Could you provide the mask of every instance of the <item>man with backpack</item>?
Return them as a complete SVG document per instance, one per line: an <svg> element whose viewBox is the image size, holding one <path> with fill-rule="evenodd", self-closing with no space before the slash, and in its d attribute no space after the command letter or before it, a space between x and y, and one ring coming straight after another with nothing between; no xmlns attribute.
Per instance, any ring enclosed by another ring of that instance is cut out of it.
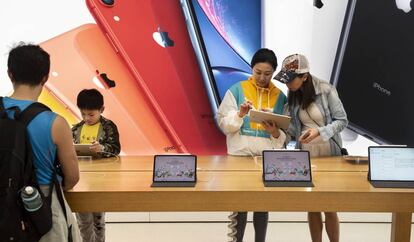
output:
<svg viewBox="0 0 414 242"><path fill-rule="evenodd" d="M73 215L64 197L61 189L68 190L74 187L79 179L79 172L77 158L72 142L72 133L66 120L50 110L45 106L36 102L49 76L50 64L49 54L40 47L35 45L21 43L9 52L8 63L8 74L13 85L14 93L9 97L0 98L0 206L4 211L0 213L0 241L35 241L32 236L25 235L31 226L20 197L21 190L28 185L39 188L44 201L42 206L50 206L51 210L45 221L51 219L51 228L46 234L40 233L40 241L80 241L79 230ZM16 208L16 206L23 210L20 215ZM13 222L21 217L21 221ZM56 168L59 163L60 169Z"/></svg>

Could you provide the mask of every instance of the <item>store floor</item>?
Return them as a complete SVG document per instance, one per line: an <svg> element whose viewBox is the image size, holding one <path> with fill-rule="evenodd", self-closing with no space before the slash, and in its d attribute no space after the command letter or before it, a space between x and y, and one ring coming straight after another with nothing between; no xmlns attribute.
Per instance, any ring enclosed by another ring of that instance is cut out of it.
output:
<svg viewBox="0 0 414 242"><path fill-rule="evenodd" d="M180 222L176 223L172 222L158 223L115 223L111 222L107 223L106 242L171 242L224 242L229 240L226 236L228 231L226 223L219 222L197 223L199 222L187 223ZM390 224L386 223L341 223L341 231L340 242L386 242L390 241ZM311 241L307 224L302 222L271 222L268 227L267 242L292 242ZM245 235L245 242L254 242L254 232L252 223L248 223ZM329 241L324 231L324 241ZM410 242L414 242L414 237L412 234Z"/></svg>

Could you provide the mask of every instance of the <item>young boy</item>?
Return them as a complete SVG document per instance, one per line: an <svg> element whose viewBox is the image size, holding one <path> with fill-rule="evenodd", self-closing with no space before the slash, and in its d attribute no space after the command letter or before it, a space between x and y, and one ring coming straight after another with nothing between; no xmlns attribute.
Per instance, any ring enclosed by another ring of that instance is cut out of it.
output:
<svg viewBox="0 0 414 242"><path fill-rule="evenodd" d="M112 121L105 118L101 115L104 110L104 102L102 94L97 89L84 89L78 94L77 101L77 105L80 110L83 120L72 128L72 131L74 143L87 144L93 144L91 149L97 156L104 157L108 157L118 155L120 152L119 134L116 126ZM77 218L82 238L84 242L99 241L105 241L105 212L85 212L83 213L77 213Z"/></svg>

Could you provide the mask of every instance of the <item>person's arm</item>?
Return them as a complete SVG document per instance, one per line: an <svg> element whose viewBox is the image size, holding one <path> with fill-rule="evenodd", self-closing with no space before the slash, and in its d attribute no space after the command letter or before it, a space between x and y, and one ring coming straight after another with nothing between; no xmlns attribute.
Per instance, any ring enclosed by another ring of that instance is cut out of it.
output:
<svg viewBox="0 0 414 242"><path fill-rule="evenodd" d="M235 99L233 95L230 91L227 91L217 112L217 121L219 126L225 134L229 134L234 133L239 131L243 123L243 118L239 116L239 110Z"/></svg>
<svg viewBox="0 0 414 242"><path fill-rule="evenodd" d="M80 135L80 131L82 126L79 124L74 125L71 129L72 135L72 139L73 143L77 144L81 142L79 141Z"/></svg>
<svg viewBox="0 0 414 242"><path fill-rule="evenodd" d="M52 137L53 141L57 147L57 153L58 159L60 163L64 177L63 184L63 189L68 190L72 188L76 185L79 180L79 170L77 158L75 150L72 141L72 133L66 120L58 115L54 121L52 127Z"/></svg>
<svg viewBox="0 0 414 242"><path fill-rule="evenodd" d="M114 122L109 122L107 127L105 127L107 135L107 140L102 141L103 151L104 151L103 156L108 157L108 156L117 155L119 154L121 149L121 145L119 139L119 133L117 127Z"/></svg>
<svg viewBox="0 0 414 242"><path fill-rule="evenodd" d="M287 136L283 130L279 128L277 133L280 134L276 137L275 135L271 135L271 142L273 143L273 147L277 149L279 149L284 148L286 144Z"/></svg>
<svg viewBox="0 0 414 242"><path fill-rule="evenodd" d="M318 128L321 138L325 141L327 141L336 134L341 132L344 128L345 129L348 124L347 115L345 111L342 103L335 88L333 87L332 86L330 91L327 95L328 106L331 114L332 122L328 124L325 126Z"/></svg>
<svg viewBox="0 0 414 242"><path fill-rule="evenodd" d="M266 131L266 132L270 134L270 138L274 148L279 149L283 148L285 145L286 139L286 135L283 130L277 127L276 123L272 122L263 122L263 124L262 124Z"/></svg>

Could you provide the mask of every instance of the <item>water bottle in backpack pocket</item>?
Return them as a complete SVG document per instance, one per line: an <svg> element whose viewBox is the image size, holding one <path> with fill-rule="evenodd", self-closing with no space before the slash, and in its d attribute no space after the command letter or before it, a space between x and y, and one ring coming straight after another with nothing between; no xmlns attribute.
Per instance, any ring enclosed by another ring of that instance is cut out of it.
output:
<svg viewBox="0 0 414 242"><path fill-rule="evenodd" d="M21 196L25 209L29 212L34 212L40 209L43 204L42 198L40 194L36 188L31 186L27 186L22 190L21 195Z"/></svg>
<svg viewBox="0 0 414 242"><path fill-rule="evenodd" d="M21 197L27 216L34 226L39 234L45 234L51 229L52 225L51 197L51 195L44 197L42 193L35 187L31 186L27 186L22 189L21 193Z"/></svg>

